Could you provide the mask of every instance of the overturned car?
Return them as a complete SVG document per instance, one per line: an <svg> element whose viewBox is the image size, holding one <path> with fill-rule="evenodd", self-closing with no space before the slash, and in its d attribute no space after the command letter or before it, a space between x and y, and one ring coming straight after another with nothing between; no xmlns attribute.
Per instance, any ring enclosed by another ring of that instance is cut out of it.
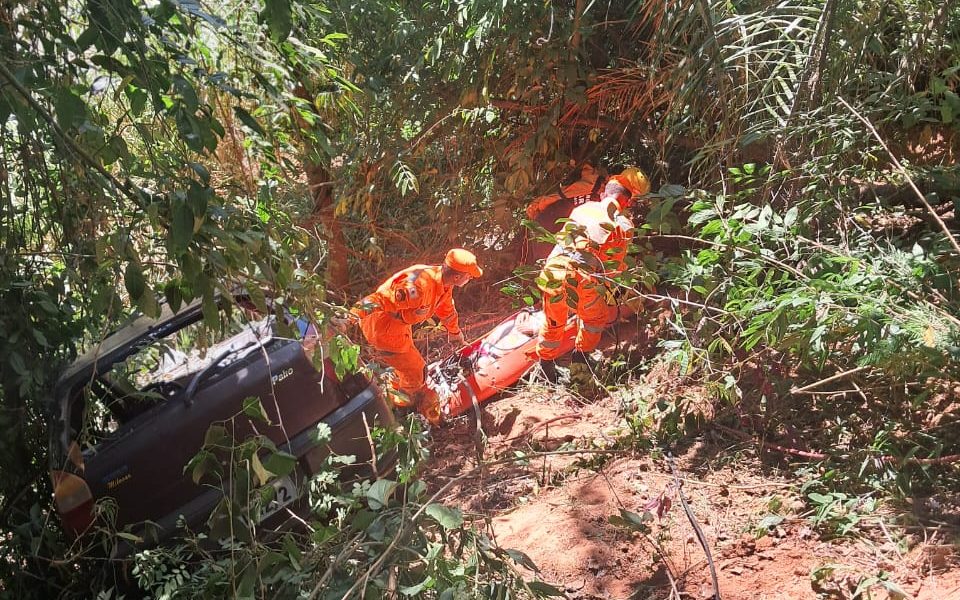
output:
<svg viewBox="0 0 960 600"><path fill-rule="evenodd" d="M202 447L211 424L222 423L236 441L256 433L267 437L281 452L297 460L291 472L270 482L276 494L259 515L261 522L278 521L287 507L301 498L307 478L316 473L331 454L354 455L357 461L342 470L341 477L377 477L369 429L394 425L394 417L378 387L359 374L337 377L331 360L312 356L319 340L314 326L290 318L290 326L299 327L301 336L281 336L276 317L256 314L251 304L241 311L225 302L220 303L218 335L211 340L211 327L204 327L204 312L199 301L175 313L165 306L159 319L140 317L103 340L66 369L55 388L52 400L50 467L55 504L68 533L77 537L93 527L96 515L110 513L111 526L142 536L148 522L160 542L175 535L180 526L199 530L224 494L219 487L196 484L184 468ZM259 401L266 418L260 423L246 416L251 400ZM329 443L318 439L316 429L330 427ZM113 505L110 511L94 510L101 504Z"/></svg>

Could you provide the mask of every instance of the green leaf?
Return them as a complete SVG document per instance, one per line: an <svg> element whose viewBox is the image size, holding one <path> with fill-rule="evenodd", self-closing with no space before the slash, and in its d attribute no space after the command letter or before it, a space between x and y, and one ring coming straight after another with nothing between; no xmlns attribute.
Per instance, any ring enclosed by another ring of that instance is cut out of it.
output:
<svg viewBox="0 0 960 600"><path fill-rule="evenodd" d="M540 570L528 555L521 551L510 549L506 549L505 551L508 556L516 563L523 566L528 569L535 572L539 572Z"/></svg>
<svg viewBox="0 0 960 600"><path fill-rule="evenodd" d="M248 417L256 421L268 424L270 423L269 419L264 409L260 398L253 396L251 396L244 399L242 405L242 412Z"/></svg>
<svg viewBox="0 0 960 600"><path fill-rule="evenodd" d="M359 345L353 344L350 340L343 336L338 334L331 342L330 346L331 350L331 359L334 364L336 377L341 380L348 374L356 372L358 367L360 350Z"/></svg>
<svg viewBox="0 0 960 600"><path fill-rule="evenodd" d="M354 516L351 521L351 526L358 531L366 530L377 518L377 514L368 510L359 510Z"/></svg>
<svg viewBox="0 0 960 600"><path fill-rule="evenodd" d="M817 504L827 504L832 502L833 500L832 496L820 494L820 493L813 492L808 494L808 498L813 502Z"/></svg>
<svg viewBox="0 0 960 600"><path fill-rule="evenodd" d="M429 504L424 510L425 514L437 521L443 528L448 530L458 528L462 526L464 522L464 518L461 509L454 507L449 507L439 504Z"/></svg>
<svg viewBox="0 0 960 600"><path fill-rule="evenodd" d="M619 527L623 527L643 532L649 531L649 527L648 523L653 520L654 516L650 511L646 511L642 515L625 509L620 509L620 516L612 515L607 520L612 524Z"/></svg>
<svg viewBox="0 0 960 600"><path fill-rule="evenodd" d="M208 429L205 435L203 446L220 446L229 441L229 435L225 427L220 424L213 424Z"/></svg>
<svg viewBox="0 0 960 600"><path fill-rule="evenodd" d="M292 27L292 19L291 4L290 0L267 0L264 11L271 34L275 41L280 42L284 41L290 34Z"/></svg>
<svg viewBox="0 0 960 600"><path fill-rule="evenodd" d="M144 109L149 96L144 90L133 86L127 86L126 93L130 103L130 110L133 116L138 117L142 115Z"/></svg>
<svg viewBox="0 0 960 600"><path fill-rule="evenodd" d="M216 300L212 289L206 289L203 293L203 297L201 307L204 325L211 330L216 330L220 324L219 320L220 310ZM198 289L203 284L209 285L209 283L198 277L197 285Z"/></svg>
<svg viewBox="0 0 960 600"><path fill-rule="evenodd" d="M942 123L947 124L952 123L954 118L953 107L949 102L945 102L940 105L941 119Z"/></svg>
<svg viewBox="0 0 960 600"><path fill-rule="evenodd" d="M58 121L61 127L67 129L82 124L86 119L86 105L82 99L70 90L59 90L54 99L54 106Z"/></svg>
<svg viewBox="0 0 960 600"><path fill-rule="evenodd" d="M250 299L253 303L256 309L261 313L265 315L269 313L269 309L264 291L260 288L258 283L252 281L247 283L246 288Z"/></svg>
<svg viewBox="0 0 960 600"><path fill-rule="evenodd" d="M241 575L239 584L236 589L235 597L239 600L255 599L255 592L257 581L257 571L254 566L255 562L249 562L244 568Z"/></svg>
<svg viewBox="0 0 960 600"><path fill-rule="evenodd" d="M176 91L181 97L188 110L195 111L199 108L199 101L195 90L192 84L182 77L176 75L172 80L173 86Z"/></svg>
<svg viewBox="0 0 960 600"><path fill-rule="evenodd" d="M907 600L913 597L899 586L899 585L892 581L884 580L881 583L888 593L892 600Z"/></svg>
<svg viewBox="0 0 960 600"><path fill-rule="evenodd" d="M281 477L286 476L293 472L297 459L295 455L280 451L269 454L263 464L271 473Z"/></svg>
<svg viewBox="0 0 960 600"><path fill-rule="evenodd" d="M403 595L406 596L415 597L421 594L424 590L432 588L436 582L435 578L431 576L427 576L422 582L412 586L401 587L397 590Z"/></svg>
<svg viewBox="0 0 960 600"><path fill-rule="evenodd" d="M164 295L168 305L174 313L178 312L183 302L183 298L179 280L174 280L166 283L164 287Z"/></svg>
<svg viewBox="0 0 960 600"><path fill-rule="evenodd" d="M12 351L9 355L9 363L16 373L22 376L27 375L28 371L24 361L20 354Z"/></svg>
<svg viewBox="0 0 960 600"><path fill-rule="evenodd" d="M535 580L527 583L527 585L530 589L538 597L567 597L563 590L539 580Z"/></svg>
<svg viewBox="0 0 960 600"><path fill-rule="evenodd" d="M379 479L373 483L367 493L367 497L369 505L372 510L378 510L387 506L390 497L398 485L397 482L387 479Z"/></svg>
<svg viewBox="0 0 960 600"><path fill-rule="evenodd" d="M79 50L85 50L93 44L99 35L98 30L95 26L91 26L82 32L76 39L76 44Z"/></svg>
<svg viewBox="0 0 960 600"><path fill-rule="evenodd" d="M255 132L262 136L266 137L266 132L252 115L248 111L241 107L235 105L234 110L235 115L239 118L242 123Z"/></svg>
<svg viewBox="0 0 960 600"><path fill-rule="evenodd" d="M32 334L34 338L40 346L45 347L49 347L49 343L46 337L40 330L36 329L32 329Z"/></svg>
<svg viewBox="0 0 960 600"><path fill-rule="evenodd" d="M798 208L794 206L789 209L785 214L783 223L785 227L789 227L796 223L799 213Z"/></svg>
<svg viewBox="0 0 960 600"><path fill-rule="evenodd" d="M770 529L779 525L786 519L780 515L770 514L761 519L758 525L758 529Z"/></svg>
<svg viewBox="0 0 960 600"><path fill-rule="evenodd" d="M116 536L122 539L132 542L136 544L142 543L144 539L131 533L122 531L116 532Z"/></svg>
<svg viewBox="0 0 960 600"><path fill-rule="evenodd" d="M146 281L140 265L135 262L131 261L126 266L124 274L124 283L127 291L131 299L135 301L140 299L144 295L146 287Z"/></svg>
<svg viewBox="0 0 960 600"><path fill-rule="evenodd" d="M195 484L199 484L207 473L221 473L220 465L215 456L211 452L204 450L200 450L188 463L185 469L190 471L192 480Z"/></svg>
<svg viewBox="0 0 960 600"><path fill-rule="evenodd" d="M635 525L639 526L644 524L653 520L653 516L651 512L647 511L643 515L630 511L624 509L620 509L620 514L622 518Z"/></svg>
<svg viewBox="0 0 960 600"><path fill-rule="evenodd" d="M210 174L206 167L200 163L194 162L188 162L188 164L193 171L199 176L201 180L205 185L209 183L210 178Z"/></svg>
<svg viewBox="0 0 960 600"><path fill-rule="evenodd" d="M143 294L141 296L137 301L137 306L144 315L153 318L158 318L160 315L160 307L154 291L151 287L146 287Z"/></svg>
<svg viewBox="0 0 960 600"><path fill-rule="evenodd" d="M178 254L186 250L193 238L194 218L193 210L184 202L178 201L174 203L171 219L170 232L170 246L171 252Z"/></svg>

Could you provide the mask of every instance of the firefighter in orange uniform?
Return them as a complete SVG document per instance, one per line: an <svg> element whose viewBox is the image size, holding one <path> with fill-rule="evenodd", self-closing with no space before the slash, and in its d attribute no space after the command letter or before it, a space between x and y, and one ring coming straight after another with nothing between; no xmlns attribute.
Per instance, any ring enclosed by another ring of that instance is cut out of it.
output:
<svg viewBox="0 0 960 600"><path fill-rule="evenodd" d="M394 395L394 405L401 407L414 406L432 425L440 422L440 409L437 395L425 383L425 361L413 344L412 327L436 315L451 338L464 342L452 294L453 288L465 285L471 279L483 275L474 254L464 249L456 248L448 252L442 265L414 265L396 273L353 307L351 313L360 320L361 331L374 350L374 355L395 370L397 377L393 386L405 394L409 400L403 400Z"/></svg>
<svg viewBox="0 0 960 600"><path fill-rule="evenodd" d="M569 221L558 235L558 243L547 259L538 279L546 319L541 329L536 350L544 374L548 380L555 383L558 377L555 361L559 356L565 328L571 308L578 318L578 330L570 370L571 383L584 385L593 380L585 356L598 345L608 320L611 294L610 280L625 269L625 259L634 226L625 214L633 199L649 192L650 184L643 172L631 166L609 180L599 201L583 203L571 212Z"/></svg>

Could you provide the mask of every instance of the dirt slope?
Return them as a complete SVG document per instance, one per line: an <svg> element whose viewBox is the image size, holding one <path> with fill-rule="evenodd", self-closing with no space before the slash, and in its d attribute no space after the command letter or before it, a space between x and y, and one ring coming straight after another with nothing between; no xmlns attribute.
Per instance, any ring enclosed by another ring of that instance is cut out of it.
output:
<svg viewBox="0 0 960 600"><path fill-rule="evenodd" d="M569 598L594 599L662 598L711 598L712 585L705 557L676 495L673 477L664 458L631 451L594 455L560 455L531 459L528 464L491 465L480 475L457 482L444 502L487 517L491 533L503 547L521 550L533 559L545 580L564 588ZM710 432L685 450L677 461L684 493L710 544L723 598L729 600L851 598L861 580L882 574L910 597L925 600L960 600L960 568L953 536L957 530L931 528L895 529L867 523L857 533L829 542L813 531L797 485L762 463L749 445ZM481 445L471 415L433 433L433 455L425 478L435 488L477 467L480 447L484 463L521 452L586 448L611 450L625 430L614 398L586 404L565 393L534 384L485 404L481 426L487 441ZM609 521L623 509L636 514L661 512L644 533ZM877 584L871 588L872 598L900 597ZM774 525L761 527L762 519L777 512Z"/></svg>

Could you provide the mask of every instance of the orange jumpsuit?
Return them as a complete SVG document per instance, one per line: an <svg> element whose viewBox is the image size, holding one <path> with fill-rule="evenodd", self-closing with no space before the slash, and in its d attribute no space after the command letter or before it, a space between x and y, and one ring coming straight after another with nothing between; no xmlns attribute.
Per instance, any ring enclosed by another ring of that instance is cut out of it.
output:
<svg viewBox="0 0 960 600"><path fill-rule="evenodd" d="M598 199L601 185L605 182L598 175L597 171L589 164L583 164L580 179L568 186L560 188L559 193L550 194L538 197L531 201L525 210L529 218L534 219L556 202L563 200L571 200L573 207L578 206L587 201Z"/></svg>
<svg viewBox="0 0 960 600"><path fill-rule="evenodd" d="M379 286L376 291L362 299L350 312L360 318L360 327L365 338L375 349L375 356L394 369L399 379L394 382L394 387L409 395L425 387L425 361L412 342L412 326L436 315L445 329L454 336L460 333L457 313L452 295L452 287L445 287L442 282L442 266L415 265L396 273Z"/></svg>
<svg viewBox="0 0 960 600"><path fill-rule="evenodd" d="M572 307L580 321L574 349L588 353L598 345L609 314L608 296L610 292L608 281L625 269L624 261L632 233L633 223L621 213L615 197L607 197L598 202L589 202L576 208L570 215L570 221L559 235L560 240L547 260L538 280L538 286L542 293L544 314L546 318L538 339L537 354L542 360L553 360L559 357L569 312Z"/></svg>

